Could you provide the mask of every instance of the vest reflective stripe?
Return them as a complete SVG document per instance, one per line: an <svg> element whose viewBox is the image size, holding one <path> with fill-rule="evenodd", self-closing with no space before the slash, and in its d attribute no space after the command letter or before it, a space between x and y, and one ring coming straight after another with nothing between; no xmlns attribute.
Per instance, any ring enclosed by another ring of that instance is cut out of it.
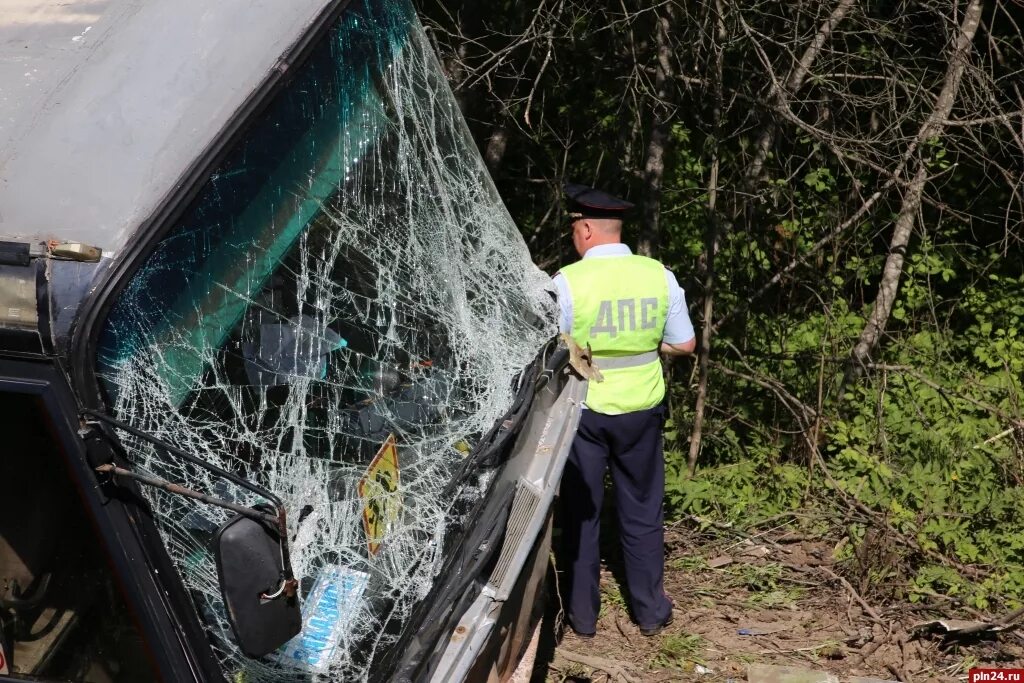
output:
<svg viewBox="0 0 1024 683"><path fill-rule="evenodd" d="M620 369L641 366L659 359L659 355L658 351L651 351L645 353L628 356L612 357L594 357L594 361L599 370L603 370Z"/></svg>
<svg viewBox="0 0 1024 683"><path fill-rule="evenodd" d="M617 257L600 257L581 260L562 269L572 300L573 315L572 336L584 348L589 342L597 366L605 377L603 382L590 382L586 402L589 409L612 415L656 407L664 397L664 382L657 352L661 341L668 309L668 286L663 266L658 261L637 255Z"/></svg>

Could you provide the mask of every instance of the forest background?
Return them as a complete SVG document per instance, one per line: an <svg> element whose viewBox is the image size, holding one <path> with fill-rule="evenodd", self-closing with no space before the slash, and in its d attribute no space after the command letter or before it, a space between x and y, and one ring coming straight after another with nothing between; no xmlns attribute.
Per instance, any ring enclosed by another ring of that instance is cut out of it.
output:
<svg viewBox="0 0 1024 683"><path fill-rule="evenodd" d="M782 522L835 542L836 567L870 597L1002 611L1024 604L1024 340L1018 338L1024 323L1024 5L1013 0L591 0L418 0L432 40L492 175L538 264L550 273L574 259L560 197L563 181L596 185L638 204L625 238L638 252L662 259L683 284L699 338L699 355L671 366L670 419L666 429L668 518L747 528Z"/></svg>

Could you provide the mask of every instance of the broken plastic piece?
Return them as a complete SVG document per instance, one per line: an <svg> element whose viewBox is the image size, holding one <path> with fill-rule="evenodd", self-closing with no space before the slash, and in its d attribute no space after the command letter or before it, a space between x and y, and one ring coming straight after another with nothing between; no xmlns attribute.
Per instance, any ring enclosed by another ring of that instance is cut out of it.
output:
<svg viewBox="0 0 1024 683"><path fill-rule="evenodd" d="M568 348L570 356L569 364L582 378L598 382L602 382L604 378L598 367L593 364L593 354L589 342L585 349L579 346L575 340L569 335L564 332L559 335Z"/></svg>
<svg viewBox="0 0 1024 683"><path fill-rule="evenodd" d="M912 628L912 632L938 633L950 636L956 636L962 634L967 635L987 632L994 633L1013 628L1017 625L992 622L972 621L953 619L938 619L915 624Z"/></svg>
<svg viewBox="0 0 1024 683"><path fill-rule="evenodd" d="M49 253L51 257L82 262L97 262L101 260L102 252L98 247L76 242L64 242L62 243L55 243L51 245Z"/></svg>

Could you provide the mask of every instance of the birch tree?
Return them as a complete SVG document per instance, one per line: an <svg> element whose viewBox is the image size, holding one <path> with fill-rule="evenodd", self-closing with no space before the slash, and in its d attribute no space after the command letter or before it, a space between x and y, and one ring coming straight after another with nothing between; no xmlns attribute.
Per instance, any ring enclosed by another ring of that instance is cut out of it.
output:
<svg viewBox="0 0 1024 683"><path fill-rule="evenodd" d="M852 358L855 369L863 367L878 342L891 313L902 271L906 252L912 231L917 220L925 186L930 176L922 148L928 143L939 143L957 96L972 44L980 22L982 10L982 0L970 0L964 12L958 35L949 57L949 65L934 107L915 138L913 147L906 156L918 154L912 178L906 188L893 231L875 302L866 324L852 352Z"/></svg>

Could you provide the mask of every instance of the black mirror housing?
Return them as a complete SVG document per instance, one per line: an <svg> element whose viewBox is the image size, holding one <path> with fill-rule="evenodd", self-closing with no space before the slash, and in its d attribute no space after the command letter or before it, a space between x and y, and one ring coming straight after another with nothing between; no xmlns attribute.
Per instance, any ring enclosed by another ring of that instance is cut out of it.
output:
<svg viewBox="0 0 1024 683"><path fill-rule="evenodd" d="M295 583L284 570L283 539L267 525L244 515L235 515L216 532L212 541L222 596L229 621L240 649L246 656L256 658L267 655L286 643L301 631L302 619Z"/></svg>

